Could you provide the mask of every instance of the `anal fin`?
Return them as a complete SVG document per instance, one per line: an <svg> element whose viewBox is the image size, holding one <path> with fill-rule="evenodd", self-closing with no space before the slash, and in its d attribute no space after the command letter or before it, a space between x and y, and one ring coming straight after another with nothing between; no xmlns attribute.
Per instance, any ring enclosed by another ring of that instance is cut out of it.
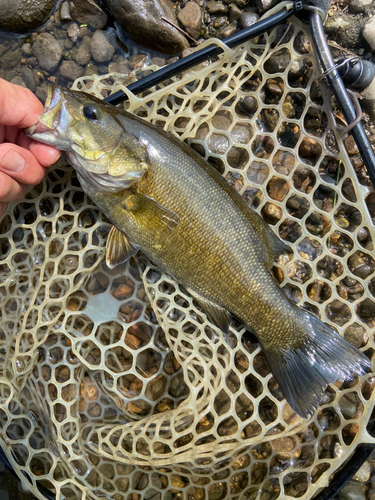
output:
<svg viewBox="0 0 375 500"><path fill-rule="evenodd" d="M231 318L231 314L224 308L204 298L192 291L188 290L191 295L196 299L203 310L212 322L225 333L228 335Z"/></svg>
<svg viewBox="0 0 375 500"><path fill-rule="evenodd" d="M138 248L131 243L129 241L125 234L117 228L113 226L110 231L107 241L106 254L106 263L109 268L112 269L116 266L127 261L131 257L137 253Z"/></svg>

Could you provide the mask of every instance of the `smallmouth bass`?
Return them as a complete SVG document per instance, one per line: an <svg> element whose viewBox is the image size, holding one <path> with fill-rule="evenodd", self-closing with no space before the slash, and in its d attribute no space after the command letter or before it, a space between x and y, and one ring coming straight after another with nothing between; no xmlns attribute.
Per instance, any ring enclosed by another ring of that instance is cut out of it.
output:
<svg viewBox="0 0 375 500"><path fill-rule="evenodd" d="M27 135L38 141L52 145L65 152L68 161L74 166L83 189L113 223L108 238L106 260L109 268L124 262L140 249L195 297L211 320L225 332L229 329L231 314L240 318L257 337L275 377L291 407L302 417L307 418L318 406L328 384L366 373L371 367L368 358L315 316L293 304L281 290L271 272L274 256L290 249L274 233L258 214L250 208L241 197L213 167L184 143L165 132L133 115L118 109L82 92L57 89L50 89L45 109L36 125L27 130Z"/></svg>

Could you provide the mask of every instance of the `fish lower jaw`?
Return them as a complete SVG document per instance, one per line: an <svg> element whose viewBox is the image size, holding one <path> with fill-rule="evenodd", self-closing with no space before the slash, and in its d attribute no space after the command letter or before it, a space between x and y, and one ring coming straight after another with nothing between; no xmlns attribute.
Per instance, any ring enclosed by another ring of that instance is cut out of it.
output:
<svg viewBox="0 0 375 500"><path fill-rule="evenodd" d="M71 147L69 143L61 138L56 130L47 129L43 130L37 129L38 124L35 125L24 130L25 135L38 142L49 145L53 146L61 151L70 151Z"/></svg>

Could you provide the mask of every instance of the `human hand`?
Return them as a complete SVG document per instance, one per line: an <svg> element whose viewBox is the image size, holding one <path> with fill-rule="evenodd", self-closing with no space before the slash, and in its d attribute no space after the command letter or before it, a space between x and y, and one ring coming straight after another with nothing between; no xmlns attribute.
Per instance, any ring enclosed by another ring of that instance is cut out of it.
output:
<svg viewBox="0 0 375 500"><path fill-rule="evenodd" d="M4 214L8 202L20 200L25 196L29 185L38 184L44 177L47 171L46 167L50 166L57 161L61 153L53 147L39 143L25 136L22 130L36 123L38 116L43 110L43 105L30 90L10 83L0 78L0 217Z"/></svg>

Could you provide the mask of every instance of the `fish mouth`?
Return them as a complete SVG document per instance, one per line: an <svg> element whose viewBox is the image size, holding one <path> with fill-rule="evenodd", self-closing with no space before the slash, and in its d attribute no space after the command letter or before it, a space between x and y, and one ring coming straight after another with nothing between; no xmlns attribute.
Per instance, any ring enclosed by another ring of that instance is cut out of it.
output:
<svg viewBox="0 0 375 500"><path fill-rule="evenodd" d="M54 146L63 151L70 150L70 146L66 140L63 140L60 131L60 127L62 120L62 115L65 114L64 104L65 102L63 92L60 88L49 85L47 88L47 96L44 109L38 118L38 122L24 130L25 135L39 142Z"/></svg>

